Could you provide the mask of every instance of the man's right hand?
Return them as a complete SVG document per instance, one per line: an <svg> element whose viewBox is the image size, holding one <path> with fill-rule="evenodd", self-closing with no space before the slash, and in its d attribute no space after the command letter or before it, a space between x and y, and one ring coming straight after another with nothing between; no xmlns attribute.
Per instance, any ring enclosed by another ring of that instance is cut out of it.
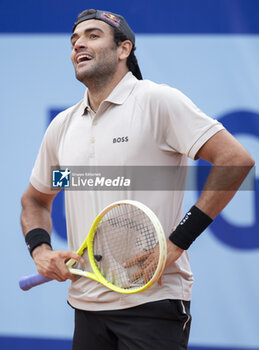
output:
<svg viewBox="0 0 259 350"><path fill-rule="evenodd" d="M68 279L72 280L72 281L76 279L76 276L70 273L66 265L66 263L69 259L73 259L77 261L82 264L84 263L84 259L76 253L71 251L53 251L47 244L43 244L33 249L32 256L37 267L38 272L43 276L50 277L48 278L54 279L60 282L64 281Z"/></svg>

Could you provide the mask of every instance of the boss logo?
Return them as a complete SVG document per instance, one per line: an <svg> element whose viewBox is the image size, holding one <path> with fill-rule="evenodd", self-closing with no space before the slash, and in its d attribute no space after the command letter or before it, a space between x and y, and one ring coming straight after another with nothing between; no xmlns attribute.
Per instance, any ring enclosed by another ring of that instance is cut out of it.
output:
<svg viewBox="0 0 259 350"><path fill-rule="evenodd" d="M129 140L128 136L124 136L126 137L121 137L113 138L113 143L119 143L128 142Z"/></svg>

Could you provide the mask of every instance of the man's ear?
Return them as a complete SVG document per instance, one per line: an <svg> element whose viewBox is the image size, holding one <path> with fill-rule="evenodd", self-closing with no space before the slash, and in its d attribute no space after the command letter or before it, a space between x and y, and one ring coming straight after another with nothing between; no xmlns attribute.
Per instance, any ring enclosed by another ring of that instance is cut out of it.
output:
<svg viewBox="0 0 259 350"><path fill-rule="evenodd" d="M118 48L118 59L121 60L125 60L129 56L132 49L132 45L131 41L127 40L126 40L122 42Z"/></svg>

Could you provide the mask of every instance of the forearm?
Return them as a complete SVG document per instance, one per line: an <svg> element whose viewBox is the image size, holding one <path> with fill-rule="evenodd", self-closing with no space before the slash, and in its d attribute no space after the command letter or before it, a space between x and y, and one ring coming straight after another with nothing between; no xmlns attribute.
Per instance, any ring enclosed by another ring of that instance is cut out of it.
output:
<svg viewBox="0 0 259 350"><path fill-rule="evenodd" d="M213 164L213 166L203 190L203 191L196 205L211 218L215 218L220 212L230 201L237 191L250 170L254 165L254 160L244 147L230 134L226 130L222 130L215 135L201 148L197 154L197 158L203 159Z"/></svg>
<svg viewBox="0 0 259 350"><path fill-rule="evenodd" d="M40 228L45 229L50 235L52 228L51 212L50 208L49 208L45 206L41 203L31 198L29 199L22 199L22 206L21 221L22 229L25 236L31 230L36 228Z"/></svg>
<svg viewBox="0 0 259 350"><path fill-rule="evenodd" d="M35 261L36 254L44 252L44 250L51 250L51 242L49 237L51 232L52 226L51 213L49 208L45 206L40 202L32 198L22 198L22 205L21 222L23 233L25 237L26 243L31 254Z"/></svg>
<svg viewBox="0 0 259 350"><path fill-rule="evenodd" d="M195 206L191 208L170 236L169 239L174 245L182 249L187 250L196 238L210 225L212 221L231 200L250 170L249 166L236 167L232 166L230 167L222 166L218 167L214 165L211 171L201 195ZM175 251L175 247L171 248L173 253Z"/></svg>
<svg viewBox="0 0 259 350"><path fill-rule="evenodd" d="M231 138L228 134L222 133L219 137L217 144L219 145L220 152L213 153L216 144L212 141L199 152L199 157L211 162L213 166L200 197L195 206L191 208L177 227L174 232L170 235L170 239L174 244L183 249L188 249L195 239L209 226L212 221L231 200L254 164L254 160L243 147ZM224 148L224 141L226 144ZM223 141L221 137L223 135Z"/></svg>
<svg viewBox="0 0 259 350"><path fill-rule="evenodd" d="M52 226L51 214L52 204L55 195L50 195L39 192L31 185L30 185L24 194L21 201L22 205L21 223L26 242L27 245L37 267L38 272L44 276L60 281L64 281L67 279L74 279L74 276L67 270L66 261L70 259L74 259L81 263L85 262L80 256L73 252L61 251L52 250L49 236L51 232Z"/></svg>
<svg viewBox="0 0 259 350"><path fill-rule="evenodd" d="M214 165L212 168L201 195L199 199L196 204L196 206L213 219L218 215L231 200L246 177L250 170L253 164L249 165L236 166L236 165L229 166L219 165L221 166Z"/></svg>

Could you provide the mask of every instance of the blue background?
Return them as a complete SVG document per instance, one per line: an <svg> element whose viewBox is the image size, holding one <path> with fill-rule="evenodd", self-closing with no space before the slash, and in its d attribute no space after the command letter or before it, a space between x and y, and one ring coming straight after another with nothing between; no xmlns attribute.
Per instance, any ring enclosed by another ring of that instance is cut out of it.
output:
<svg viewBox="0 0 259 350"><path fill-rule="evenodd" d="M106 9L124 15L136 34L137 55L144 78L176 87L185 93L207 114L220 120L238 139L258 162L259 138L259 0L233 0L125 1L48 1L21 1L1 0L0 5L0 61L0 93L1 112L0 147L2 184L1 217L1 240L2 278L0 292L0 349L69 349L73 330L73 312L66 303L68 282L61 283L52 282L25 293L18 289L19 276L36 271L34 265L26 250L19 222L20 210L20 197L28 185L30 173L45 130L51 118L59 111L79 101L84 93L84 87L75 79L70 57L70 31L78 13L86 8ZM239 192L230 204L190 249L190 258L195 277L192 306L193 321L190 340L190 349L259 349L259 305L258 301L259 279L258 269L259 263L259 225L258 221L259 197L258 187L256 191ZM55 206L53 240L54 248L66 249L63 202L61 198ZM186 193L184 206L187 210L198 198L198 190ZM257 180L259 175L256 168Z"/></svg>

